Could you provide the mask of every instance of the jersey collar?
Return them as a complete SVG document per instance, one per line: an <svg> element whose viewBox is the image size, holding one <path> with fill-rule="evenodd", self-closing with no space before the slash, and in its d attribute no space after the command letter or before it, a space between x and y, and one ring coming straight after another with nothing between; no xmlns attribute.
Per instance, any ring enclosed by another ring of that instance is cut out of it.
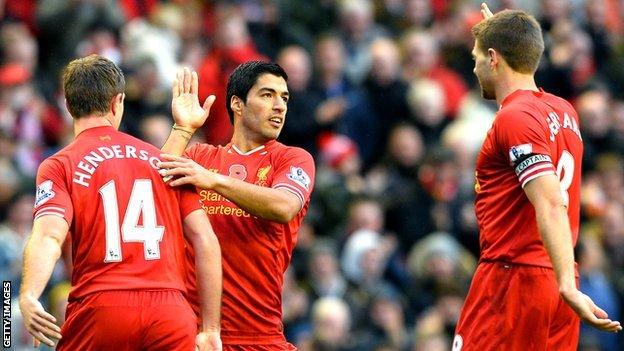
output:
<svg viewBox="0 0 624 351"><path fill-rule="evenodd" d="M75 138L81 137L84 136L89 136L106 133L114 133L118 131L113 127L111 126L96 126L98 127L94 127L86 129L80 132Z"/></svg>
<svg viewBox="0 0 624 351"><path fill-rule="evenodd" d="M244 156L246 156L262 152L267 150L271 148L276 141L277 140L271 140L265 144L257 147L253 149L246 152L241 151L236 145L232 144L230 144L230 149L237 153L238 154Z"/></svg>

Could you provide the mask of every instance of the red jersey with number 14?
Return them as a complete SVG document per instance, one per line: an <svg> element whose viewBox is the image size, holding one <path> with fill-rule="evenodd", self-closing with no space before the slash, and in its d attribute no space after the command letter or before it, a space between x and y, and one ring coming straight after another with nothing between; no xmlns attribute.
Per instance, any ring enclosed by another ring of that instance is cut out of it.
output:
<svg viewBox="0 0 624 351"><path fill-rule="evenodd" d="M69 225L72 248L73 271L70 301L81 298L90 293L107 290L174 289L185 291L185 243L182 232L182 219L194 210L201 209L199 198L193 188L173 189L164 183L158 172L157 163L161 151L149 144L109 127L98 127L88 129L79 134L72 143L42 163L37 174L37 190L34 216L55 215L64 218Z"/></svg>
<svg viewBox="0 0 624 351"><path fill-rule="evenodd" d="M221 245L223 274L223 288L221 318L221 337L225 345L264 345L284 342L282 319L282 293L283 275L289 264L297 238L297 233L309 206L309 198L313 189L315 170L312 156L303 149L286 146L274 140L244 154L232 144L217 147L206 144L198 144L187 150L186 155L210 171L236 178L255 185L288 191L297 196L301 204L301 209L294 219L284 224L255 217L221 195L211 190L198 189L203 205ZM193 293L193 283L188 289Z"/></svg>
<svg viewBox="0 0 624 351"><path fill-rule="evenodd" d="M560 180L563 199L568 204L568 216L574 244L577 240L579 231L581 166L583 148L578 116L572 106L565 100L542 91L517 90L504 99L484 142L477 160L476 171L476 211L480 232L481 260L502 261L548 267L552 266L538 231L535 210L523 190L524 186L533 179L548 174L557 174Z"/></svg>

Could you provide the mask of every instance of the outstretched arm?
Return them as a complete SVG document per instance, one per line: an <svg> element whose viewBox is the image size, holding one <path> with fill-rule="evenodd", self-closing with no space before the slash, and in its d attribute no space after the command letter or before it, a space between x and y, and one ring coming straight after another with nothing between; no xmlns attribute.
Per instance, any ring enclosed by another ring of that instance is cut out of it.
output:
<svg viewBox="0 0 624 351"><path fill-rule="evenodd" d="M605 331L616 332L622 329L619 322L610 320L606 312L595 305L591 299L577 289L574 271L574 258L572 237L567 215L567 208L561 195L560 185L557 176L551 174L538 177L530 181L524 188L525 193L535 208L537 222L541 237L553 266L559 287L560 294L569 306L574 309L581 319L591 326Z"/></svg>
<svg viewBox="0 0 624 351"><path fill-rule="evenodd" d="M191 212L184 220L184 233L193 247L195 254L195 263L197 279L197 288L199 296L201 315L201 328L196 339L196 343L199 350L221 350L220 329L220 313L222 289L222 275L220 246L209 221L202 209Z"/></svg>
<svg viewBox="0 0 624 351"><path fill-rule="evenodd" d="M50 338L61 339L60 328L56 324L56 320L52 315L45 311L39 299L49 280L56 262L61 257L62 246L69 228L67 223L63 218L53 215L45 215L35 219L32 233L25 248L24 256L22 282L19 300L19 304L26 328L34 338L34 346L38 348L40 341L53 348L55 343Z"/></svg>
<svg viewBox="0 0 624 351"><path fill-rule="evenodd" d="M207 98L202 106L200 106L198 96L198 77L196 72L186 68L179 70L172 86L172 112L175 123L166 142L161 149L163 152L178 155L182 155L195 131L203 125L209 115L210 109L215 100L215 96L211 95Z"/></svg>
<svg viewBox="0 0 624 351"><path fill-rule="evenodd" d="M259 186L224 175L209 171L189 158L163 154L162 158L167 161L159 164L161 175L166 178L173 177L178 178L170 182L170 186L179 186L188 184L203 189L212 189L234 203L242 209L257 217L281 223L287 223L293 219L301 209L303 204L299 198L289 191Z"/></svg>

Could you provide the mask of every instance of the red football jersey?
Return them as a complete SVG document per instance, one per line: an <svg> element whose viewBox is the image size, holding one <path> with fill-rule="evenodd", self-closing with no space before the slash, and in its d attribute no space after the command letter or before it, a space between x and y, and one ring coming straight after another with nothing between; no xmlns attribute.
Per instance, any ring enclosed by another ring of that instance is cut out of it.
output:
<svg viewBox="0 0 624 351"><path fill-rule="evenodd" d="M244 154L232 144L217 147L206 144L198 144L187 150L186 155L210 171L230 176L256 185L287 190L296 195L301 201L301 210L291 222L283 224L255 217L212 190L198 189L203 205L221 245L223 269L223 288L221 334L223 342L227 344L267 344L283 341L282 308L282 291L283 275L289 264L299 228L309 206L309 198L313 188L315 172L313 159L309 153L300 148L288 147L275 140ZM189 291L193 291L192 282Z"/></svg>
<svg viewBox="0 0 624 351"><path fill-rule="evenodd" d="M37 177L37 189L34 218L44 215L55 215L63 217L70 226L73 268L70 301L94 292L106 290L151 289L177 289L185 292L185 242L182 231L182 219L194 210L201 209L199 198L193 188L173 189L164 183L156 165L159 160L160 150L142 141L109 127L96 127L84 131L69 145L40 165Z"/></svg>
<svg viewBox="0 0 624 351"><path fill-rule="evenodd" d="M523 190L524 186L533 179L546 174L557 174L560 180L562 195L568 206L568 216L574 244L577 240L579 231L581 167L583 148L577 113L567 101L542 91L517 90L504 99L484 142L477 160L476 169L476 213L480 230L481 259L505 261L547 267L552 266L538 231L535 210Z"/></svg>

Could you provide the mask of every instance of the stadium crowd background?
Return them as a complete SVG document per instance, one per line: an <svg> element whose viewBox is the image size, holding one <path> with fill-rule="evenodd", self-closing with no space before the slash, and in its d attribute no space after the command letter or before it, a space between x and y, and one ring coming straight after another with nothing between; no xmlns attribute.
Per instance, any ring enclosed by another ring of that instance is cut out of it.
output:
<svg viewBox="0 0 624 351"><path fill-rule="evenodd" d="M29 349L30 339L22 327L17 306L22 250L31 228L37 165L72 140L71 119L64 106L58 78L60 69L72 58L98 52L122 66L127 80L125 114L122 129L161 147L171 126L170 87L177 68L184 64L200 72L200 95L218 94L210 119L195 141L227 142L229 129L224 100L226 77L239 63L252 59L275 59L289 73L290 104L280 141L310 150L317 163L317 181L310 208L284 285L283 306L286 336L302 350L423 351L450 350L453 330L478 257L478 231L473 206L475 157L498 106L482 99L472 68L470 27L480 20L478 1L428 0L247 0L230 1L84 0L0 0L0 276L13 282L13 350ZM581 288L614 319L621 319L624 291L624 0L489 0L491 9L522 8L537 16L543 26L546 49L537 77L538 85L573 102L580 116L585 149L582 195L582 234L576 252L581 274ZM68 268L60 261L43 303L61 319L68 290ZM623 350L622 336L604 334L583 328L580 350Z"/></svg>

